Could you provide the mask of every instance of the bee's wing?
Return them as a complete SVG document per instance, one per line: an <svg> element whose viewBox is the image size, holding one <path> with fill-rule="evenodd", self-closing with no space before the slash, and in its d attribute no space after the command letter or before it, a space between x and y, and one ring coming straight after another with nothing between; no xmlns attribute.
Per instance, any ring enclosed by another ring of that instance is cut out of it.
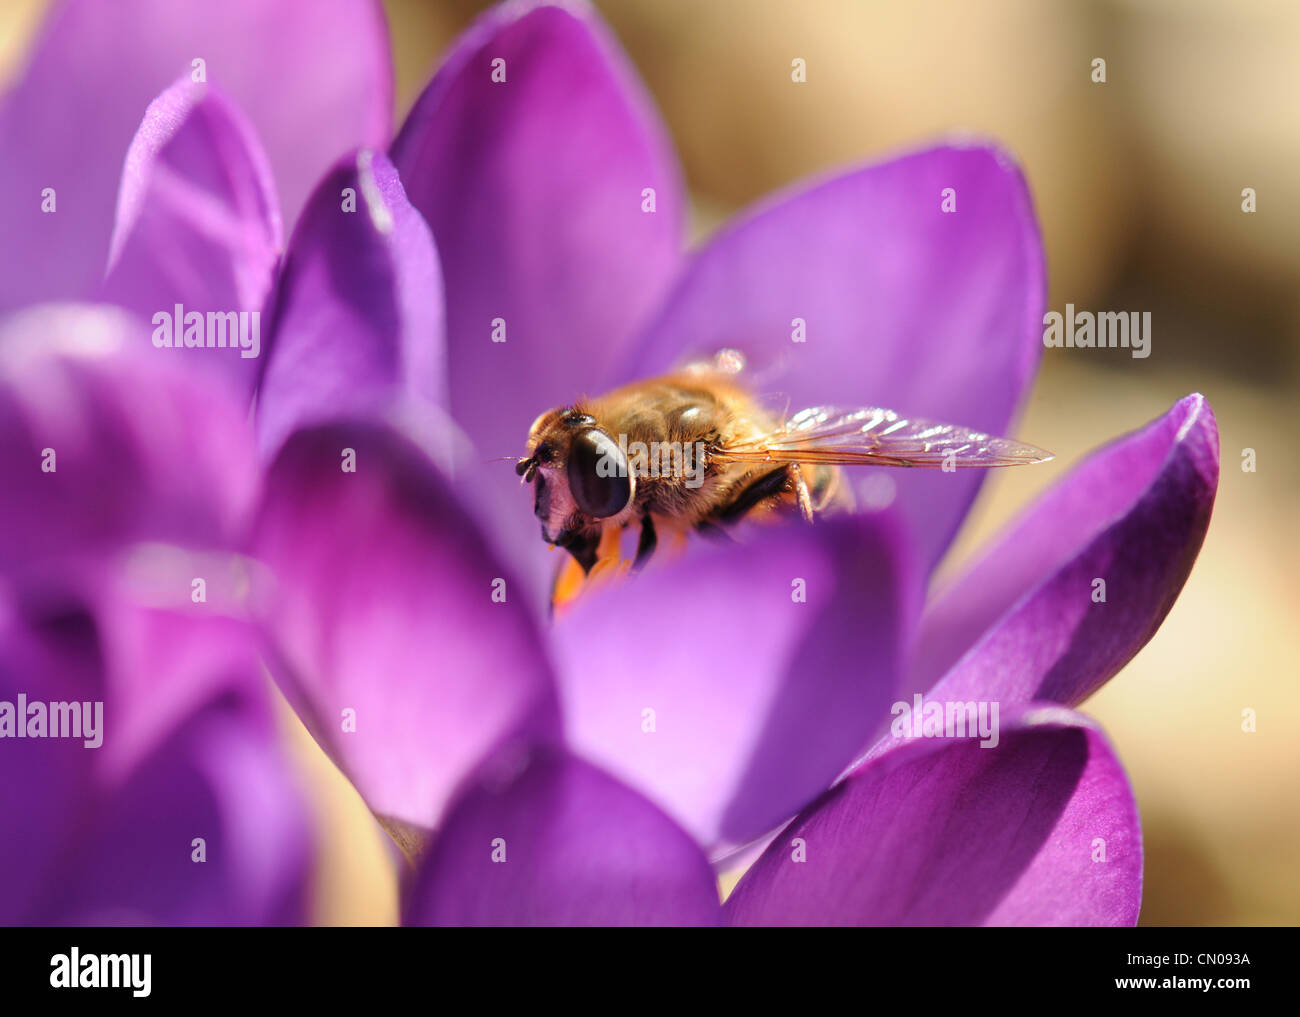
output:
<svg viewBox="0 0 1300 1017"><path fill-rule="evenodd" d="M813 407L796 413L778 430L720 448L714 457L735 461L942 468L946 465L969 468L1031 464L1050 460L1053 455L1031 445L978 432L965 427L903 417L891 410L876 408L846 410L829 407Z"/></svg>

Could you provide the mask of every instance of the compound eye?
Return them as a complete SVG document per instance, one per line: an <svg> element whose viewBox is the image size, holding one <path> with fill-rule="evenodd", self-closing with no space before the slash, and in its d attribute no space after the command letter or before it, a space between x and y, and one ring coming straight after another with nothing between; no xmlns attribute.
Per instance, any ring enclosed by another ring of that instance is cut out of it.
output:
<svg viewBox="0 0 1300 1017"><path fill-rule="evenodd" d="M593 428L582 432L574 437L568 454L567 475L571 495L579 508L586 515L599 519L617 515L629 505L632 499L634 483L629 471L627 461L618 444L602 431Z"/></svg>

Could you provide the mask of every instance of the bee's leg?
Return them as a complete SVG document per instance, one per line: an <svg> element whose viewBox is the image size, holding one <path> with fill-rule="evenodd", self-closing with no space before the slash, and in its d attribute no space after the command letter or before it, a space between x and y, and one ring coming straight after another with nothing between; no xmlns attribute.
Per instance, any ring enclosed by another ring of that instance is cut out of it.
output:
<svg viewBox="0 0 1300 1017"><path fill-rule="evenodd" d="M843 470L835 465L820 464L812 469L810 488L813 510L817 516L821 517L854 510L856 501L851 487L844 476Z"/></svg>
<svg viewBox="0 0 1300 1017"><path fill-rule="evenodd" d="M801 514L805 521L811 523L814 518L814 512L811 495L800 464L795 463L788 467L794 486L798 506Z"/></svg>
<svg viewBox="0 0 1300 1017"><path fill-rule="evenodd" d="M715 515L712 521L725 524L737 521L747 514L760 503L779 496L789 490L791 475L787 468L780 468L764 475L753 481L728 505Z"/></svg>
<svg viewBox="0 0 1300 1017"><path fill-rule="evenodd" d="M548 604L548 617L553 618L557 612L565 609L578 595L584 586L586 574L577 561L567 554L556 571L551 589L551 594Z"/></svg>
<svg viewBox="0 0 1300 1017"><path fill-rule="evenodd" d="M565 609L585 591L590 583L600 582L606 573L617 572L620 529L613 527L606 527L593 534L576 534L562 535L563 545L557 542L556 546L563 546L567 553L552 583L550 606L550 617Z"/></svg>
<svg viewBox="0 0 1300 1017"><path fill-rule="evenodd" d="M646 511L641 518L641 526L636 554L632 567L633 572L638 571L646 564L656 548L658 542L655 528L650 513Z"/></svg>
<svg viewBox="0 0 1300 1017"><path fill-rule="evenodd" d="M584 575L589 574L597 559L597 553L600 541L599 535L593 535L571 532L563 534L555 541L556 545L565 549L573 558L582 569Z"/></svg>

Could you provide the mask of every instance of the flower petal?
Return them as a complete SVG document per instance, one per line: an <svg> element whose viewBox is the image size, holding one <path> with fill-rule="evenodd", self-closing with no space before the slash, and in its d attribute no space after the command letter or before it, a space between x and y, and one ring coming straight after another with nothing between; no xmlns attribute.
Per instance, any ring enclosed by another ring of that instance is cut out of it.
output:
<svg viewBox="0 0 1300 1017"><path fill-rule="evenodd" d="M633 378L661 373L682 360L733 347L746 355L762 385L792 410L820 405L889 407L901 413L1004 435L1040 358L1045 283L1042 245L1022 174L1001 151L985 147L943 147L843 175L767 204L724 231L700 252L641 341L625 372ZM930 566L942 556L978 487L982 470L892 472L897 498ZM880 483L873 470L854 473L859 484ZM941 210L948 189L955 191L956 212ZM792 343L798 319L804 321L805 339Z"/></svg>
<svg viewBox="0 0 1300 1017"><path fill-rule="evenodd" d="M598 769L551 747L529 751L517 748L494 759L457 800L413 885L403 914L406 924L469 926L492 925L553 926L716 925L721 917L714 874L696 844L660 810Z"/></svg>
<svg viewBox="0 0 1300 1017"><path fill-rule="evenodd" d="M1142 849L1137 809L1123 770L1102 734L1085 718L1057 706L1035 706L1002 722L998 745L984 749L976 739L913 742L863 764L787 827L742 879L724 907L728 921L736 925L1128 925L1136 923L1141 897Z"/></svg>
<svg viewBox="0 0 1300 1017"><path fill-rule="evenodd" d="M188 611L151 607L134 600L127 586L113 586L89 601L27 602L22 620L32 641L43 644L51 667L24 672L20 686L30 701L78 703L83 714L99 701L98 745L82 736L0 742L5 787L28 784L54 797L30 810L24 802L22 832L6 842L6 871L29 885L18 909L0 899L3 920L45 924L237 924L300 923L305 917L310 866L307 814L277 743L251 629L232 618L216 616L190 603ZM41 815L52 810L61 815L60 827L40 823ZM176 600L190 601L187 576L174 591ZM66 779L69 763L77 764L76 780ZM74 654L84 658L74 669L65 667Z"/></svg>
<svg viewBox="0 0 1300 1017"><path fill-rule="evenodd" d="M369 411L400 412L402 403L445 405L445 358L441 275L429 227L407 200L396 172L385 156L365 150L351 156L326 176L308 204L293 237L279 288L275 321L258 398L259 443L265 456L270 456L296 426Z"/></svg>
<svg viewBox="0 0 1300 1017"><path fill-rule="evenodd" d="M230 547L237 543L256 496L259 472L245 413L237 404L169 361L131 351L140 323L117 309L76 306L43 306L0 321L0 489L4 492L0 547L0 572L48 574L58 562L73 562L89 551L108 551L137 540L172 541L189 547Z"/></svg>
<svg viewBox="0 0 1300 1017"><path fill-rule="evenodd" d="M274 571L278 589L265 605L266 620L280 656L271 669L309 729L379 816L426 829L435 825L454 786L499 742L522 733L555 734L557 719L549 668L539 636L510 572L503 568L441 473L420 449L386 428L367 422L341 422L296 432L285 444L270 469L253 548Z"/></svg>
<svg viewBox="0 0 1300 1017"><path fill-rule="evenodd" d="M949 699L996 698L1008 703L1042 699L1076 706L1126 664L1154 634L1172 606L1192 568L1208 527L1218 482L1219 446L1215 415L1202 395L1181 399L1161 418L1093 454L1011 525L977 563L940 596L926 614L909 688ZM1097 579L1104 579L1104 601L1097 601Z"/></svg>
<svg viewBox="0 0 1300 1017"><path fill-rule="evenodd" d="M58 848L77 826L70 804L84 801L92 786L92 753L74 739L16 738L14 724L26 724L27 717L19 715L19 694L37 700L65 702L103 699L102 667L93 624L87 624L83 614L48 611L45 618L33 618L5 586L0 586L0 704L0 729L6 734L0 741L0 807L6 817L14 817L0 841L0 924L17 924L42 909L44 888L58 878Z"/></svg>
<svg viewBox="0 0 1300 1017"><path fill-rule="evenodd" d="M385 144L391 128L392 84L387 31L379 4L366 0L227 0L213 4L178 4L170 0L124 0L107 6L94 0L63 0L46 20L25 73L0 106L0 235L16 240L20 256L9 259L0 273L0 309L54 298L86 296L100 280L112 230L114 199L124 158L144 107L181 73L202 77L221 86L247 114L268 151L286 220L292 224L312 187L335 160L357 146ZM57 213L41 211L44 188L55 190Z"/></svg>
<svg viewBox="0 0 1300 1017"><path fill-rule="evenodd" d="M553 637L568 739L576 750L661 805L701 843L713 847L738 846L781 823L819 793L841 772L887 710L906 664L904 652L920 602L920 577L898 548L897 529L883 515L832 519L819 526L789 525L750 534L753 543L695 548L679 561L653 565L632 581L581 597L556 624Z"/></svg>
<svg viewBox="0 0 1300 1017"><path fill-rule="evenodd" d="M236 392L250 398L260 366L261 315L271 289L282 246L281 225L269 168L257 138L240 111L216 87L193 83L187 76L174 84L150 104L126 158L108 267L100 298L127 307L152 325L139 330L140 347L158 357L172 357L182 366L231 381ZM198 346L181 345L195 313L207 323L206 340L220 346L204 347L205 329L197 330ZM165 348L159 348L157 313L169 315Z"/></svg>
<svg viewBox="0 0 1300 1017"><path fill-rule="evenodd" d="M674 155L648 100L628 63L595 12L585 5L540 4L494 7L463 36L410 113L391 151L410 198L433 228L446 278L452 414L485 458L521 453L531 422L541 412L606 386L623 345L658 301L679 265L684 199ZM497 499L514 507L513 523L504 530L523 569L539 570L543 561L528 498L520 498L512 470L483 471ZM646 188L654 189L654 212L642 212Z"/></svg>

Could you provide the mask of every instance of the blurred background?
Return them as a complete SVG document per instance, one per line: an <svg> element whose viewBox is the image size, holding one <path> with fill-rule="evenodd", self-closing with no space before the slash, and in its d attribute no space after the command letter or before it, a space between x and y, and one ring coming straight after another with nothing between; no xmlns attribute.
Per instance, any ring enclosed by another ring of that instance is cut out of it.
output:
<svg viewBox="0 0 1300 1017"><path fill-rule="evenodd" d="M1300 924L1300 683L1297 678L1300 608L1296 527L1300 495L1300 464L1294 450L1300 404L1300 3L1284 0L814 0L597 0L658 104L679 151L693 199L692 236L699 241L745 204L807 175L867 161L955 132L992 135L1020 156L1034 194L1048 252L1052 307L1152 312L1152 356L1134 360L1126 350L1048 350L1018 433L1058 454L1047 467L992 476L939 581L1090 449L1151 419L1188 391L1205 392L1219 419L1223 456L1219 496L1204 550L1181 597L1156 638L1083 710L1103 722L1127 768L1141 809L1147 848L1143 924ZM390 849L359 800L286 710L285 728L311 781L327 847L320 875L320 920L327 923L390 922L397 913ZM452 39L487 4L468 0L386 0L397 73L398 123ZM11 74L40 18L44 0L6 0L0 7L0 81ZM794 57L807 61L807 83L789 80ZM1257 453L1257 473L1241 471L1242 449ZM1243 188L1254 188L1258 210L1242 212ZM1246 707L1257 713L1257 732L1241 731ZM1092 81L1094 59L1106 60L1106 82Z"/></svg>

